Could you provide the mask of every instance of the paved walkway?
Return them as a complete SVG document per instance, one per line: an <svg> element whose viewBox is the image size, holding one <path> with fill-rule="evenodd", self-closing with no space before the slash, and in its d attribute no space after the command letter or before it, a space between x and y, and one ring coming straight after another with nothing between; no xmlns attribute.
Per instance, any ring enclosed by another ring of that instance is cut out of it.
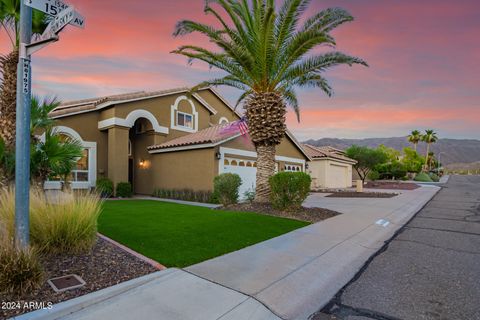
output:
<svg viewBox="0 0 480 320"><path fill-rule="evenodd" d="M333 319L357 320L380 319L385 320L402 319L409 320L424 319L429 320L446 319L453 320L480 319L479 299L480 295L480 176L452 176L446 186L434 198L388 245L387 249L376 257L363 271L356 280L351 283L332 300L332 304L323 313L315 315L314 320Z"/></svg>
<svg viewBox="0 0 480 320"><path fill-rule="evenodd" d="M197 320L206 319L248 319L252 320L285 319L304 319L327 303L339 289L345 285L380 247L421 208L425 205L439 189L435 187L423 187L413 191L405 191L396 197L385 199L360 199L326 198L315 193L307 199L306 205L324 207L339 211L343 214L258 244L184 269L168 269L148 276L148 282L122 290L122 284L57 305L54 309L31 314L21 319L50 319L135 319ZM132 282L146 280L139 278Z"/></svg>

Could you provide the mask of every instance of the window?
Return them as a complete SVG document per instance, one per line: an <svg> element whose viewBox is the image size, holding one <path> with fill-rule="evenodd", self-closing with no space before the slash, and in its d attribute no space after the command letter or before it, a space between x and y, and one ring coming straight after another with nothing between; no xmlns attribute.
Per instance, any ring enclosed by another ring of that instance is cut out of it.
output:
<svg viewBox="0 0 480 320"><path fill-rule="evenodd" d="M89 165L89 149L84 149L82 158L80 158L77 162L76 168L71 172L71 181L80 182L86 182L89 180L88 177L89 169L88 171Z"/></svg>
<svg viewBox="0 0 480 320"><path fill-rule="evenodd" d="M177 126L179 126L192 129L193 127L193 116L190 114L185 113L181 112L177 112Z"/></svg>
<svg viewBox="0 0 480 320"><path fill-rule="evenodd" d="M296 172L294 171L300 172L302 168L302 166L300 165L286 165L284 169L284 171L291 172Z"/></svg>

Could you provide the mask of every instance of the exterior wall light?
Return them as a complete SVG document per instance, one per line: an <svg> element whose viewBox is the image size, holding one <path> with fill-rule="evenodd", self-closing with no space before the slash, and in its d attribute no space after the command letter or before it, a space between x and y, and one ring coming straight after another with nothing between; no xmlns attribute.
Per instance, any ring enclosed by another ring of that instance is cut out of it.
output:
<svg viewBox="0 0 480 320"><path fill-rule="evenodd" d="M143 159L142 158L139 162L139 166L143 168L145 165L145 160Z"/></svg>
<svg viewBox="0 0 480 320"><path fill-rule="evenodd" d="M217 152L215 154L216 159L219 160L223 157L222 156L221 153Z"/></svg>

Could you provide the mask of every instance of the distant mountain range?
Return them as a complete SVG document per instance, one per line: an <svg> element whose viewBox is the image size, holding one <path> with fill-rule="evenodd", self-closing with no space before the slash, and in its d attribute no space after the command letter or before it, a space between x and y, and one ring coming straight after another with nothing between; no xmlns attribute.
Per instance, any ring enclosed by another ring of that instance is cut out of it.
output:
<svg viewBox="0 0 480 320"><path fill-rule="evenodd" d="M440 161L445 165L456 164L462 165L469 164L480 161L480 140L470 139L440 139L437 143L433 144L431 148L437 155L442 152ZM400 150L408 146L412 147L412 144L407 141L407 137L394 137L390 138L378 138L356 139L348 139L326 138L315 140L311 139L304 142L315 146L330 146L341 149L345 149L355 144L358 145L372 147L377 147L382 144L395 149ZM418 152L425 155L426 149L426 144L422 142L418 144Z"/></svg>

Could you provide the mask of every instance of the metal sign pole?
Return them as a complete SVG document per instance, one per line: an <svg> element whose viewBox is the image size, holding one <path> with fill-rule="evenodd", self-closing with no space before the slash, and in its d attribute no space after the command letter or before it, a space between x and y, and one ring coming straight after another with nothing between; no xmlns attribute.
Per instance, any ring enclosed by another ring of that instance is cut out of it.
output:
<svg viewBox="0 0 480 320"><path fill-rule="evenodd" d="M32 25L32 9L24 4L22 0L20 4L19 39L20 39L19 60L17 71L16 114L16 145L15 168L15 237L16 245L20 248L26 248L29 244L29 196L30 174L30 120L31 98L31 76L30 57L27 52L27 45L31 43Z"/></svg>

